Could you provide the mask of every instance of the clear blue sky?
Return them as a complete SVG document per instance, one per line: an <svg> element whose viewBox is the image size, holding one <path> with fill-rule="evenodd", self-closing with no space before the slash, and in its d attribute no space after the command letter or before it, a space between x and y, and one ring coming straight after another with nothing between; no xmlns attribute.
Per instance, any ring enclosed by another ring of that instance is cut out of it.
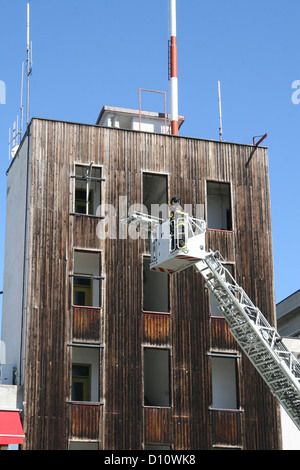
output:
<svg viewBox="0 0 300 470"><path fill-rule="evenodd" d="M181 135L218 140L218 105L217 82L222 81L223 140L249 144L253 137L268 132L268 139L263 143L269 147L269 153L276 301L280 301L300 288L299 264L300 215L299 204L300 144L300 106L292 103L292 83L300 78L300 0L177 0L177 28L179 83L179 113L187 118L180 131ZM138 90L143 87L168 92L167 67L168 14L168 0L30 0L31 39L33 43L33 73L31 77L31 98L30 117L34 116L94 124L102 105L138 108ZM0 0L0 80L6 84L6 104L0 104L0 291L3 283L6 193L6 171L8 167L8 131L19 112L22 62L26 60L26 0ZM164 111L161 96L143 94L143 107L151 110ZM24 84L24 123L26 115L26 97Z"/></svg>

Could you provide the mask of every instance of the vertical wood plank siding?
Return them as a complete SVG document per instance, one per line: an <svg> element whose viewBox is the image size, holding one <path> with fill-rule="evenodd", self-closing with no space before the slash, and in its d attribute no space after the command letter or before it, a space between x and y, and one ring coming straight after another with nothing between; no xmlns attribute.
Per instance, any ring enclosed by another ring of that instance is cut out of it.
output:
<svg viewBox="0 0 300 470"><path fill-rule="evenodd" d="M218 445L223 446L242 447L242 414L237 412L233 412L217 410L211 410L212 420L213 445L217 446Z"/></svg>
<svg viewBox="0 0 300 470"><path fill-rule="evenodd" d="M143 314L142 309L142 256L149 253L149 241L124 237L128 230L118 223L131 205L142 203L142 171L168 173L169 197L179 195L183 204L206 205L206 181L231 182L233 222L233 232L208 231L207 238L209 248L219 250L227 261L234 263L236 279L273 324L275 311L267 149L258 148L247 169L245 165L252 150L251 146L217 142L38 119L33 119L31 126L31 177L28 274L26 366L24 424L26 449L66 449L72 436L88 438L96 435L98 423L101 428L101 449L139 449L150 443L168 443L175 449L209 449L218 441L241 444L245 449L279 448L277 404L245 357L241 358L241 406L245 411L227 419L221 436L221 422L209 409L212 403L210 367L207 352L218 349L223 352L238 350L222 320L210 319L208 294L201 277L192 268L170 277L170 316ZM97 417L88 414L93 408L68 405L70 398L72 341L76 338L81 341L102 339L105 353L99 374L102 407L97 408ZM72 281L74 249L101 250L103 285L103 317L90 320L98 331L85 326L88 311L72 309ZM145 345L171 348L171 386L172 406L168 409L143 409L143 364L142 350ZM73 179L75 163L88 164L92 161L103 169L102 203L115 207L115 212L103 220L73 216ZM106 238L97 237L104 226ZM124 208L118 207L121 196ZM90 433L85 429L92 424Z"/></svg>
<svg viewBox="0 0 300 470"><path fill-rule="evenodd" d="M209 246L211 250L216 251L220 251L224 259L228 260L226 261L234 260L235 256L234 255L235 250L234 241L234 232L228 232L208 229L206 233L206 242L207 246Z"/></svg>
<svg viewBox="0 0 300 470"><path fill-rule="evenodd" d="M98 405L90 404L74 403L69 405L70 418L71 428L71 432L70 439L83 440L101 440L101 436L99 439L100 419L103 419L102 414L102 406Z"/></svg>
<svg viewBox="0 0 300 470"><path fill-rule="evenodd" d="M144 313L143 318L143 332L144 330L143 340L144 344L149 344L159 346L167 345L170 346L171 336L171 326L170 315L166 314L156 314Z"/></svg>
<svg viewBox="0 0 300 470"><path fill-rule="evenodd" d="M223 351L237 351L237 344L229 330L229 326L225 319L220 317L211 317L211 347L214 351L218 350Z"/></svg>
<svg viewBox="0 0 300 470"><path fill-rule="evenodd" d="M171 439L172 417L171 410L167 408L144 408L144 412L145 434L144 439L147 444L157 444L170 445L172 444Z"/></svg>
<svg viewBox="0 0 300 470"><path fill-rule="evenodd" d="M104 337L103 326L103 309L101 308L83 307L73 306L73 340L75 341L102 342Z"/></svg>

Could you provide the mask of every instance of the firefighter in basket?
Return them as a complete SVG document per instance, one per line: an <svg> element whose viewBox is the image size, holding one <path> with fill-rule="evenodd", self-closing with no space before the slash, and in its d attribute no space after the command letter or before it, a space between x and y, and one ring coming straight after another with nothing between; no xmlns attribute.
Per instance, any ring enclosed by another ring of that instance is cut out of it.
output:
<svg viewBox="0 0 300 470"><path fill-rule="evenodd" d="M179 198L175 196L171 199L170 204L170 224L171 246L171 251L180 250L185 250L186 248L185 232L184 213L183 208L181 207Z"/></svg>

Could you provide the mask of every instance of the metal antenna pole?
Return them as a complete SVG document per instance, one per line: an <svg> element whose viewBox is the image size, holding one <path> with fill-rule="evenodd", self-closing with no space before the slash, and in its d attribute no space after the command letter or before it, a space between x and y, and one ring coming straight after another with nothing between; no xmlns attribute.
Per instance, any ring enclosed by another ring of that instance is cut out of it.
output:
<svg viewBox="0 0 300 470"><path fill-rule="evenodd" d="M23 130L23 90L24 72L24 62L22 62L22 70L21 87L21 97L20 104L21 116L20 121L21 119L20 126L20 140L22 140Z"/></svg>
<svg viewBox="0 0 300 470"><path fill-rule="evenodd" d="M219 131L220 141L222 141L222 113L221 96L221 90L220 81L218 81L218 87L219 105L219 114L220 124Z"/></svg>
<svg viewBox="0 0 300 470"><path fill-rule="evenodd" d="M87 216L89 213L89 201L90 183L91 180L90 180L92 172L92 168L93 168L94 161L93 160L87 169L86 174L86 211Z"/></svg>
<svg viewBox="0 0 300 470"><path fill-rule="evenodd" d="M9 161L11 157L10 147L11 141L11 130L9 127L9 142L8 147L9 145L9 151L8 149L9 153Z"/></svg>
<svg viewBox="0 0 300 470"><path fill-rule="evenodd" d="M176 0L171 0L170 7L171 38L170 52L171 66L171 79L170 77L171 85L171 133L174 135L178 135L178 81L177 58L177 30L176 7Z"/></svg>
<svg viewBox="0 0 300 470"><path fill-rule="evenodd" d="M30 28L29 27L29 3L27 3L27 127L29 123L29 105L30 101L29 94L29 78L32 71L32 44L30 49L29 32ZM30 50L31 52L31 59L30 56Z"/></svg>

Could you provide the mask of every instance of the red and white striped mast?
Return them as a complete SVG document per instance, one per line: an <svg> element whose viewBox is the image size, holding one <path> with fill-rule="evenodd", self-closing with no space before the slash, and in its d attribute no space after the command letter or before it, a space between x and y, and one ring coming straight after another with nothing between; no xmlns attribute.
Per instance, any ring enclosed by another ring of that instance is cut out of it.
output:
<svg viewBox="0 0 300 470"><path fill-rule="evenodd" d="M177 48L176 37L177 33L176 20L176 0L170 0L170 15L171 43L170 47L171 71L170 75L171 87L171 133L174 135L178 135L178 83L177 60Z"/></svg>

